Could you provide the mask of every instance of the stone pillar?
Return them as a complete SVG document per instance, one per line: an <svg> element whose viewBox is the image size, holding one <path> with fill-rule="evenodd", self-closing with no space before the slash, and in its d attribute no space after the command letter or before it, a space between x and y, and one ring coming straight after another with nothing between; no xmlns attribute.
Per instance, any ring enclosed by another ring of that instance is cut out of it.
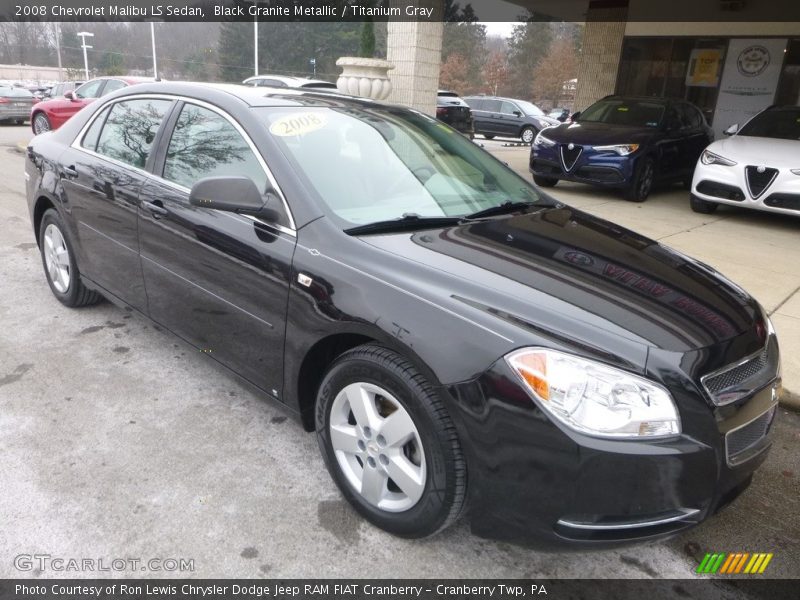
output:
<svg viewBox="0 0 800 600"><path fill-rule="evenodd" d="M390 21L388 25L387 48L387 59L396 67L388 73L392 84L392 91L387 101L402 104L434 116L439 79L443 26L441 20L442 5L441 0L417 0L403 3L391 2L389 6L398 6L404 12L407 5L430 7L434 7L434 14L430 21L409 22L403 21Z"/></svg>
<svg viewBox="0 0 800 600"><path fill-rule="evenodd" d="M574 105L574 110L581 111L604 96L614 93L626 27L627 7L589 8L585 25L581 59L579 65L577 87Z"/></svg>

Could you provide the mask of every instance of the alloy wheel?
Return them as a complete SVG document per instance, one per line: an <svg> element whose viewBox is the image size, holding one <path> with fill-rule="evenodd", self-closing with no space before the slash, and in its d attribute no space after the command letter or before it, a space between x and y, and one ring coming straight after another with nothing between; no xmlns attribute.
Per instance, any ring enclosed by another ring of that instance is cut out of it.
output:
<svg viewBox="0 0 800 600"><path fill-rule="evenodd" d="M528 144L532 143L535 136L534 130L530 128L525 128L522 133L521 139L524 143Z"/></svg>
<svg viewBox="0 0 800 600"><path fill-rule="evenodd" d="M49 121L45 115L41 113L35 116L34 123L34 130L37 135L45 132L51 129Z"/></svg>
<svg viewBox="0 0 800 600"><path fill-rule="evenodd" d="M60 293L66 293L69 288L71 278L69 252L64 238L58 227L51 223L45 230L43 241L44 246L43 251L48 275L55 289Z"/></svg>
<svg viewBox="0 0 800 600"><path fill-rule="evenodd" d="M330 440L338 465L350 485L370 505L388 512L403 512L415 506L424 493L426 481L426 466L425 455L419 432L410 415L395 397L385 389L367 382L356 382L344 387L335 398L331 409L329 425Z"/></svg>

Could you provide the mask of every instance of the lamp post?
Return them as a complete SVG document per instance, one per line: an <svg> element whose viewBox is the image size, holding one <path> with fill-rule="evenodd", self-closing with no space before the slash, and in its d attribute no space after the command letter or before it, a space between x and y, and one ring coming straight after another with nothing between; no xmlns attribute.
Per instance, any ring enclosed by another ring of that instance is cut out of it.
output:
<svg viewBox="0 0 800 600"><path fill-rule="evenodd" d="M83 52L85 71L85 78L88 82L89 78L89 74L87 53L87 49L93 48L94 47L86 44L86 37L94 37L93 33L83 31L76 34L82 39L81 45Z"/></svg>
<svg viewBox="0 0 800 600"><path fill-rule="evenodd" d="M257 76L259 75L259 55L258 32L258 7L260 3L264 2L268 2L270 0L251 0L256 8L254 18L254 75Z"/></svg>
<svg viewBox="0 0 800 600"><path fill-rule="evenodd" d="M156 53L155 35L155 31L154 27L155 23L152 21L150 22L151 36L152 53L153 63L153 76L155 80L158 80L157 62Z"/></svg>

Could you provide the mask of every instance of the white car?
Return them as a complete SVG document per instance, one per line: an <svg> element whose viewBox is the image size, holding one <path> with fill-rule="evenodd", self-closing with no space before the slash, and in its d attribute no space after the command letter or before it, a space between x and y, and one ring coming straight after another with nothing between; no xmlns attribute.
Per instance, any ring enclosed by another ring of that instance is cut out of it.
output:
<svg viewBox="0 0 800 600"><path fill-rule="evenodd" d="M715 142L708 146L699 159L693 177L690 200L692 211L706 214L714 212L719 204L725 204L792 215L800 215L800 106L769 107L756 115L743 126L734 125L724 132L730 137Z"/></svg>
<svg viewBox="0 0 800 600"><path fill-rule="evenodd" d="M261 75L250 77L244 80L242 84L255 87L269 87L310 88L324 90L337 90L336 84L326 81L292 76L272 75Z"/></svg>

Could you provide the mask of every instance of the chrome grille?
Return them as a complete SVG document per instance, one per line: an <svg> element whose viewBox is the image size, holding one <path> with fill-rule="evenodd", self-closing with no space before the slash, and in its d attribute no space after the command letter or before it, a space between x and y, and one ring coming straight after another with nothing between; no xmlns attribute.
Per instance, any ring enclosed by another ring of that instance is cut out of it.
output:
<svg viewBox="0 0 800 600"><path fill-rule="evenodd" d="M751 195L754 199L759 197L772 183L778 174L778 169L751 166L747 166L745 170L748 189Z"/></svg>
<svg viewBox="0 0 800 600"><path fill-rule="evenodd" d="M773 422L777 407L773 406L772 408L752 421L742 426L727 433L725 438L727 459L730 464L738 464L751 457L752 455L749 451L753 449L765 438L769 431Z"/></svg>
<svg viewBox="0 0 800 600"><path fill-rule="evenodd" d="M779 358L778 346L774 336L769 336L767 344L763 350L738 362L706 375L701 378L702 385L711 398L715 405L720 406L732 403L747 396L771 383L777 377Z"/></svg>

